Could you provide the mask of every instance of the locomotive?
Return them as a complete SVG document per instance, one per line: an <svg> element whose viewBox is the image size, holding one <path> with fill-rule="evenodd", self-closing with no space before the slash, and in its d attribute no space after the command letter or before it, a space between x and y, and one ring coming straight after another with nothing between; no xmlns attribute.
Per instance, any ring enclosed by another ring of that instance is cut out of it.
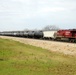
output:
<svg viewBox="0 0 76 75"><path fill-rule="evenodd" d="M71 42L76 42L76 29L70 29L68 30L61 30L57 31L56 36L55 34L56 39L65 40L67 40Z"/></svg>
<svg viewBox="0 0 76 75"><path fill-rule="evenodd" d="M41 31L43 30L35 31L30 30L28 31L8 31L0 32L0 35L7 36L11 36L24 37L32 38L43 39L57 40L66 40L70 42L76 42L76 29L65 29L67 30L63 30L53 31L55 30L51 31Z"/></svg>

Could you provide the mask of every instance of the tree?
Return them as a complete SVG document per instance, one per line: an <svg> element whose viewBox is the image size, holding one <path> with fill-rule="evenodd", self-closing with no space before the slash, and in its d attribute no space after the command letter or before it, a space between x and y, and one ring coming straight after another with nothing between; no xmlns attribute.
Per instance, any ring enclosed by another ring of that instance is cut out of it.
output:
<svg viewBox="0 0 76 75"><path fill-rule="evenodd" d="M47 30L51 31L56 30L56 31L60 29L60 28L55 25L49 25L45 26L42 30L45 31L49 31Z"/></svg>
<svg viewBox="0 0 76 75"><path fill-rule="evenodd" d="M26 28L22 31L28 31L30 30Z"/></svg>

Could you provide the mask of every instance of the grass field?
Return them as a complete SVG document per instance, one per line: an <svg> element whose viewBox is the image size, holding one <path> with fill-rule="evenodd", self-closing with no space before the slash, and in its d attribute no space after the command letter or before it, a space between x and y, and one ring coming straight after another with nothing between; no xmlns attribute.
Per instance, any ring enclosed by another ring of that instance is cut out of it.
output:
<svg viewBox="0 0 76 75"><path fill-rule="evenodd" d="M51 52L47 50L37 47L36 47L29 45L25 45L25 44L10 40L5 39L1 39L0 37L0 75L76 75L76 56L71 56L58 53L54 52Z"/></svg>

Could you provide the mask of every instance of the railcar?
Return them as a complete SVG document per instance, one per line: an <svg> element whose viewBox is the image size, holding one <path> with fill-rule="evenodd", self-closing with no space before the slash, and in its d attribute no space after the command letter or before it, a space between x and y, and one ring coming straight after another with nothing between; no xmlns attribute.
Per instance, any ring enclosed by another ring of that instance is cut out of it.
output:
<svg viewBox="0 0 76 75"><path fill-rule="evenodd" d="M23 37L24 33L24 31L14 31L13 34L13 36L22 37Z"/></svg>
<svg viewBox="0 0 76 75"><path fill-rule="evenodd" d="M30 31L24 31L24 35L22 36L27 37L28 37L28 32Z"/></svg>
<svg viewBox="0 0 76 75"><path fill-rule="evenodd" d="M20 31L19 34L20 37L23 37L24 35L24 31Z"/></svg>
<svg viewBox="0 0 76 75"><path fill-rule="evenodd" d="M58 31L43 31L43 38L46 39L46 38L51 39L55 39L54 34Z"/></svg>
<svg viewBox="0 0 76 75"><path fill-rule="evenodd" d="M43 38L43 31L35 31L34 34L34 38L40 38L38 39Z"/></svg>
<svg viewBox="0 0 76 75"><path fill-rule="evenodd" d="M29 31L28 34L29 39L30 38L34 38L34 31Z"/></svg>

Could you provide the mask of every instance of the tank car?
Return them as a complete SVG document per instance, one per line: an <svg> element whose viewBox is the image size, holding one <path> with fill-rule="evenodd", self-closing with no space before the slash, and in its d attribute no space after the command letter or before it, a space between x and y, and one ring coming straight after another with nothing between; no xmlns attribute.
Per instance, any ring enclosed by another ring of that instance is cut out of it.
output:
<svg viewBox="0 0 76 75"><path fill-rule="evenodd" d="M28 34L29 39L30 38L34 38L34 31L29 31Z"/></svg>
<svg viewBox="0 0 76 75"><path fill-rule="evenodd" d="M24 35L22 36L27 37L28 37L28 32L30 31L24 31Z"/></svg>
<svg viewBox="0 0 76 75"><path fill-rule="evenodd" d="M23 37L24 35L24 31L20 31L19 34L20 37Z"/></svg>
<svg viewBox="0 0 76 75"><path fill-rule="evenodd" d="M40 38L38 39L43 38L43 31L35 31L34 34L34 38Z"/></svg>

